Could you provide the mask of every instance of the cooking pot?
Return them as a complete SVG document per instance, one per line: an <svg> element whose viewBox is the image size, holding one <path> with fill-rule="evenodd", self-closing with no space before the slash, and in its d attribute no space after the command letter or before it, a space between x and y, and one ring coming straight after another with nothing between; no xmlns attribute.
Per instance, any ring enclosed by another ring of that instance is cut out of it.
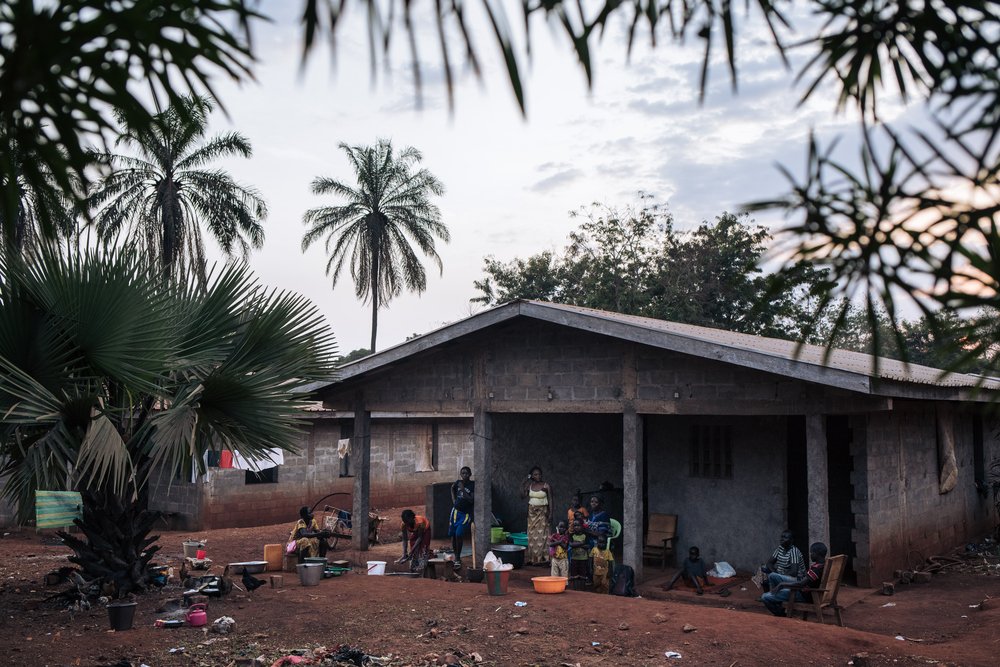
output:
<svg viewBox="0 0 1000 667"><path fill-rule="evenodd" d="M188 624L193 627L199 627L207 624L207 608L205 604L199 603L191 606L187 612L186 619Z"/></svg>

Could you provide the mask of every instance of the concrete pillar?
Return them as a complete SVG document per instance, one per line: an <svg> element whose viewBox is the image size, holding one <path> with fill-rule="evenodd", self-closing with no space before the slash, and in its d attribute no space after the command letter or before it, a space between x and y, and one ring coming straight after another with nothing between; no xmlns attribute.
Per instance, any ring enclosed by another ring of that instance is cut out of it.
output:
<svg viewBox="0 0 1000 667"><path fill-rule="evenodd" d="M369 548L368 523L368 516L370 508L371 419L371 413L365 410L362 400L355 402L353 435L351 439L351 453L355 476L353 492L352 523L352 547L356 550L365 551Z"/></svg>
<svg viewBox="0 0 1000 667"><path fill-rule="evenodd" d="M490 535L492 518L492 442L493 436L492 417L482 404L475 408L473 418L473 475L476 485L474 512L476 556L474 567L481 569L483 558L491 543Z"/></svg>
<svg viewBox="0 0 1000 667"><path fill-rule="evenodd" d="M830 539L828 452L824 416L820 414L808 414L806 418L806 434L809 543L822 542L829 547Z"/></svg>
<svg viewBox="0 0 1000 667"><path fill-rule="evenodd" d="M622 525L622 542L623 548L622 563L629 565L635 570L636 577L641 579L643 570L643 491L644 471L643 467L644 453L643 420L641 416L636 414L634 408L626 407L623 417L623 465L624 511Z"/></svg>

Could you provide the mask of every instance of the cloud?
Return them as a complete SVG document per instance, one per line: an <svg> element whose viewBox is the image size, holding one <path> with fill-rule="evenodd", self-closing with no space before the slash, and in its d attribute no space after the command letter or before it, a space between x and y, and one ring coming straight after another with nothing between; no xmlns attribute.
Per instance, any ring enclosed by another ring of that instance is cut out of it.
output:
<svg viewBox="0 0 1000 667"><path fill-rule="evenodd" d="M553 191L564 185L571 183L579 179L583 176L583 172L576 168L568 168L542 179L531 185L527 189L531 191L541 193Z"/></svg>

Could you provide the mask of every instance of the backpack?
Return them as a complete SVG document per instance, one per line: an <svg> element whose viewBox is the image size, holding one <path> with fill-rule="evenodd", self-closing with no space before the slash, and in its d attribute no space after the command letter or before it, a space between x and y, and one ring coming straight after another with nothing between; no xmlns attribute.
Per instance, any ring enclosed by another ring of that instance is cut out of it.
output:
<svg viewBox="0 0 1000 667"><path fill-rule="evenodd" d="M614 569L609 585L609 594L630 597L638 597L634 587L635 579L634 571L631 566L625 565L617 565Z"/></svg>

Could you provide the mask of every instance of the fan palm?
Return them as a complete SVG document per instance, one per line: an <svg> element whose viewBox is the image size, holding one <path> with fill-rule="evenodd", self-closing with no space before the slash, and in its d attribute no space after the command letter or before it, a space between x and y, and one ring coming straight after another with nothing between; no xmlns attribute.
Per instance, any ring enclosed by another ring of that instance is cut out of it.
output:
<svg viewBox="0 0 1000 667"><path fill-rule="evenodd" d="M209 114L214 107L206 98L186 97L154 117L150 126L133 126L123 114L118 117L123 129L115 145L130 148L135 155L95 153L95 162L113 168L111 173L95 183L89 202L97 211L94 221L102 238L115 238L124 232L130 241L146 248L151 258L157 258L166 279L193 266L196 276L204 280L205 257L200 222L205 225L227 256L239 255L245 258L250 246L261 248L265 235L260 223L267 215L267 206L255 189L238 184L224 171L206 167L214 160L232 156L251 157L252 149L247 138L238 133L219 135L204 141Z"/></svg>
<svg viewBox="0 0 1000 667"><path fill-rule="evenodd" d="M0 258L0 415L0 479L7 479L0 495L16 503L23 518L30 512L34 490L77 490L85 492L84 534L101 548L67 538L85 572L113 580L120 595L145 586L145 566L155 549L147 535L152 522L142 512L146 482L152 472L183 475L203 466L203 454L210 449L226 448L258 460L272 446L295 450L307 383L331 378L335 350L329 330L311 303L296 295L270 292L257 285L246 267L229 265L201 287L190 281L173 281L165 290L156 270L145 268L142 251L128 246L103 254L86 250L63 257L44 246L30 262L11 256ZM92 531L87 518L109 518L123 530Z"/></svg>
<svg viewBox="0 0 1000 667"><path fill-rule="evenodd" d="M354 169L357 187L330 178L318 177L312 182L312 193L319 195L334 194L346 201L342 205L313 208L306 212L303 221L310 227L302 242L303 252L319 238L326 235L326 249L329 255L326 272L335 287L345 262L349 262L357 297L372 304L371 351L376 349L378 309L400 293L403 287L419 293L426 289L426 272L411 243L436 263L441 272L443 267L435 246L435 237L447 242L451 239L447 227L441 222L439 209L430 199L431 195L441 196L445 189L438 179L425 169L413 170L422 158L420 152L409 146L395 153L389 140L380 140L373 146L339 144Z"/></svg>

